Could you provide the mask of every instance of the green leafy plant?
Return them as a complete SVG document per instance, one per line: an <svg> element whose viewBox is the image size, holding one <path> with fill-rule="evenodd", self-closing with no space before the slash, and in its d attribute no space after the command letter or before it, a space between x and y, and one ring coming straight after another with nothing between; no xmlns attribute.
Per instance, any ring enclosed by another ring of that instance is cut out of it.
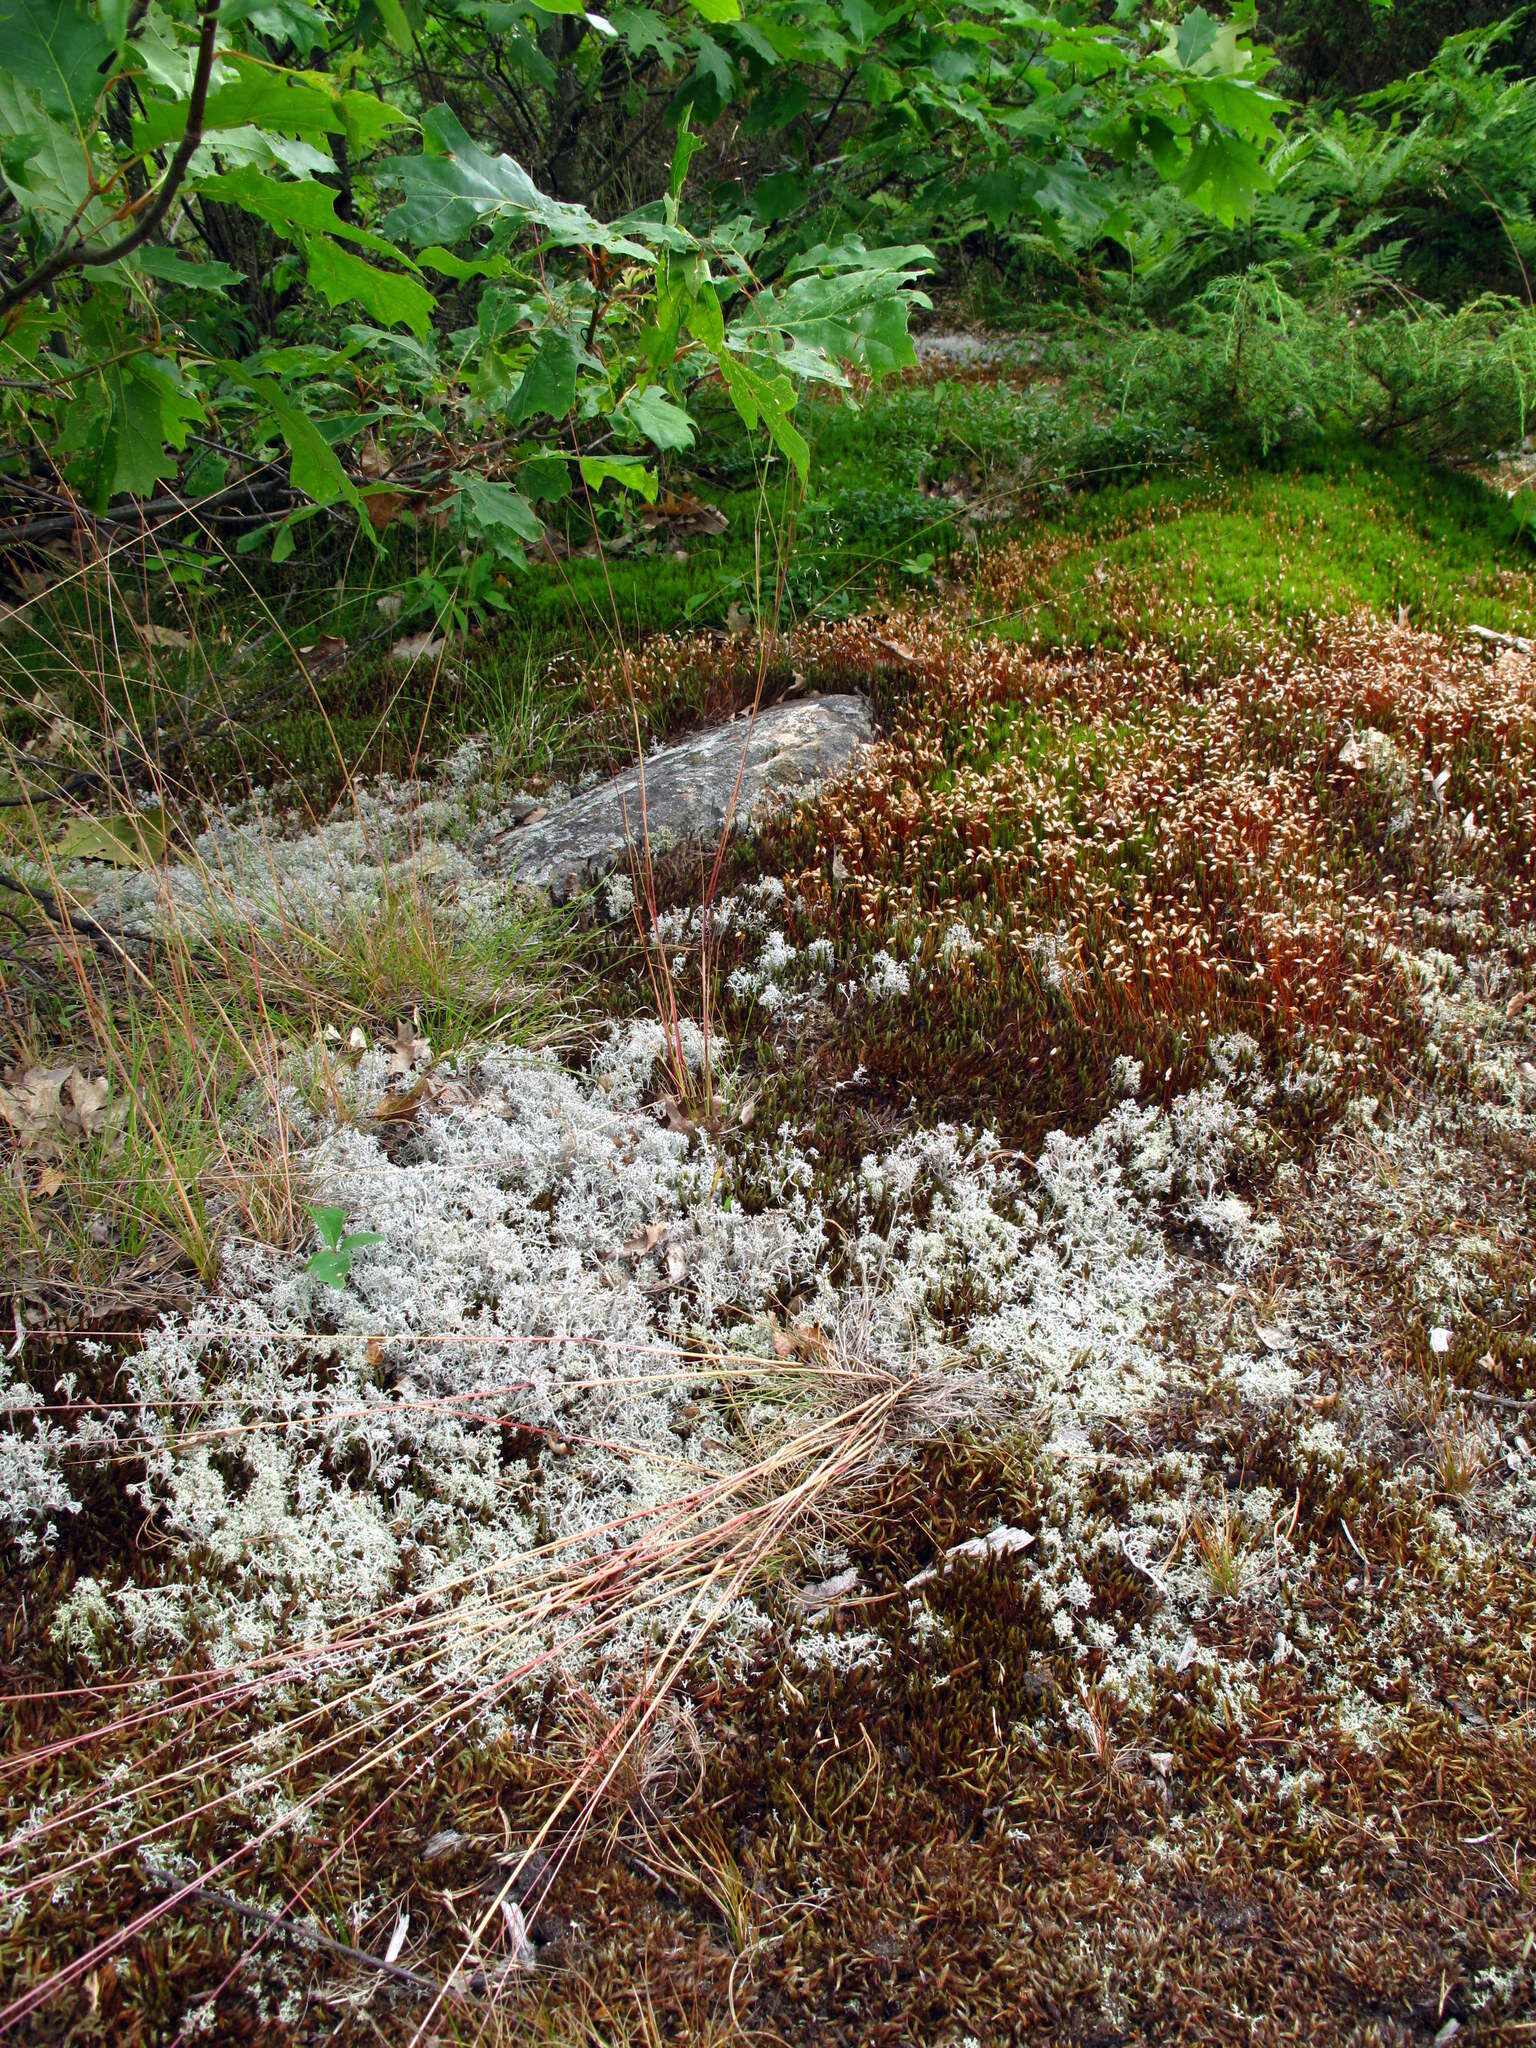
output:
<svg viewBox="0 0 1536 2048"><path fill-rule="evenodd" d="M309 521L342 522L381 554L393 529L416 530L410 605L456 627L497 608L550 522L600 543L695 447L699 395L720 391L759 453L805 479L811 450L796 414L803 388L912 366L907 327L932 236L953 247L1022 234L1069 254L1128 233L1128 177L1173 181L1196 210L1229 224L1270 181L1264 158L1283 104L1263 87L1264 55L1199 6L1170 28L1129 3L1108 24L1011 0L958 9L909 0L885 13L777 0L696 0L680 10L621 9L615 21L553 3L509 10L470 0L250 7L241 0L167 0L105 9L79 0L0 0L8 73L0 85L0 471L26 513L0 532L0 546L38 544L89 525L120 540L158 520L196 519L203 536L286 560ZM722 178L713 130L743 129L746 179ZM706 162L685 213L683 187L700 150Z"/></svg>
<svg viewBox="0 0 1536 2048"><path fill-rule="evenodd" d="M389 10L359 10L345 67L311 69L309 28L333 20L324 9L251 10L225 0L100 11L74 0L0 0L11 75L0 88L0 169L9 202L0 219L0 400L9 442L0 463L31 506L58 508L0 534L0 545L74 529L84 513L109 529L179 512L285 560L301 526L322 512L348 516L373 546L401 519L423 523L449 565L424 579L419 594L453 622L498 604L498 576L521 567L554 506L600 530L627 496L655 500L659 465L693 444L687 393L704 377L721 379L742 422L804 477L809 447L791 419L801 386L912 363L906 326L924 250L870 251L854 236L812 248L765 294L752 266L762 238L744 217L698 233L683 220L679 198L697 140L685 112L663 198L612 222L542 190L516 159L471 137L453 110L404 93L382 25Z"/></svg>
<svg viewBox="0 0 1536 2048"><path fill-rule="evenodd" d="M306 1272L326 1285L339 1289L344 1288L350 1274L353 1254L361 1248L384 1241L379 1232L345 1232L346 1216L343 1208L335 1206L312 1206L308 1210L324 1247L315 1252L307 1263Z"/></svg>

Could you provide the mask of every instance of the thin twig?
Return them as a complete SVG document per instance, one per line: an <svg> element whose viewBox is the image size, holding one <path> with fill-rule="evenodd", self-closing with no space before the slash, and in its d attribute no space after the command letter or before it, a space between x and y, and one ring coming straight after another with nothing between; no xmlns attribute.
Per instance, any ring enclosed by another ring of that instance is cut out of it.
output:
<svg viewBox="0 0 1536 2048"><path fill-rule="evenodd" d="M313 1927L287 1920L282 1914L252 1905L216 1887L195 1885L183 1891L182 1898L215 1904L245 1920L259 1924L300 1946L311 1947L370 1969L408 1987L422 1995L435 1998L439 1993L439 1984L415 1971L328 1936Z"/></svg>
<svg viewBox="0 0 1536 2048"><path fill-rule="evenodd" d="M56 936L61 937L67 932L87 939L96 945L116 950L126 943L149 943L146 936L99 923L80 910L64 905L54 893L40 884L23 881L0 871L0 885L29 901L42 917Z"/></svg>
<svg viewBox="0 0 1536 2048"><path fill-rule="evenodd" d="M1511 649L1526 655L1536 651L1536 641L1516 634L1491 628L1478 624L1471 624L1466 628L1469 634L1486 644Z"/></svg>
<svg viewBox="0 0 1536 2048"><path fill-rule="evenodd" d="M158 230L202 140L203 122L214 57L220 0L203 0L201 30L185 131L156 192L130 232L106 248L92 250L84 240L64 241L33 271L0 293L0 318L48 288L58 278L76 269L113 263L141 248Z"/></svg>
<svg viewBox="0 0 1536 2048"><path fill-rule="evenodd" d="M152 759L159 768L184 754L192 743L210 737L227 726L243 727L256 712L269 709L315 678L357 658L395 629L387 620L359 642L300 665L281 681L245 700L222 707L196 723L171 731L171 720L152 725L143 736L142 749L145 762ZM127 775L97 768L83 768L70 772L65 780L52 789L36 789L20 796L0 795L0 809L31 807L34 802L56 801L127 780Z"/></svg>

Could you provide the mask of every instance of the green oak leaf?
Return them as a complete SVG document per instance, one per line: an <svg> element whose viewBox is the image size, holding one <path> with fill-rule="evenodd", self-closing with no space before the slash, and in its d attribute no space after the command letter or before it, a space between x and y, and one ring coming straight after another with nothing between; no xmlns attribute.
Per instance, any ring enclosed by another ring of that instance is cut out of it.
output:
<svg viewBox="0 0 1536 2048"><path fill-rule="evenodd" d="M809 446L789 417L797 400L794 383L788 375L775 370L765 370L728 350L720 356L721 372L736 410L749 430L755 430L761 420L772 442L793 466L803 483L809 479Z"/></svg>
<svg viewBox="0 0 1536 2048"><path fill-rule="evenodd" d="M453 481L457 488L455 512L466 532L492 542L502 555L521 564L524 559L521 542L538 542L544 529L527 499L509 486L467 473L455 473Z"/></svg>
<svg viewBox="0 0 1536 2048"><path fill-rule="evenodd" d="M421 339L430 334L435 301L431 292L410 277L380 269L328 237L309 237L304 243L308 279L333 308L353 301L386 327L404 326Z"/></svg>
<svg viewBox="0 0 1536 2048"><path fill-rule="evenodd" d="M650 249L603 226L584 207L559 201L541 192L521 165L504 153L493 157L473 142L449 108L437 107L425 114L421 126L431 148L421 156L393 159L383 174L404 189L405 199L383 223L388 233L415 246L434 244L450 248L474 229L507 220L528 222L557 240L650 261Z"/></svg>
<svg viewBox="0 0 1536 2048"><path fill-rule="evenodd" d="M509 418L517 423L544 416L563 421L574 407L579 353L576 343L556 329L541 336L533 357L503 408Z"/></svg>
<svg viewBox="0 0 1536 2048"><path fill-rule="evenodd" d="M344 501L359 513L363 532L373 535L372 525L365 518L362 498L315 422L274 378L254 373L239 363L225 362L218 367L264 403L290 452L290 479L294 488L320 506Z"/></svg>
<svg viewBox="0 0 1536 2048"><path fill-rule="evenodd" d="M1228 228L1247 214L1257 193L1269 188L1272 181L1259 148L1242 137L1213 132L1194 144L1181 183L1186 194L1198 208Z"/></svg>
<svg viewBox="0 0 1536 2048"><path fill-rule="evenodd" d="M582 456L579 462L581 475L589 490L597 493L605 482L613 481L622 489L635 491L648 502L655 502L659 489L657 478L640 460L629 458L599 458Z"/></svg>
<svg viewBox="0 0 1536 2048"><path fill-rule="evenodd" d="M6 72L23 87L35 92L46 111L83 134L93 125L95 107L111 69L115 46L96 14L76 0L0 0L0 59Z"/></svg>
<svg viewBox="0 0 1536 2048"><path fill-rule="evenodd" d="M334 1251L339 1247L345 1228L345 1210L340 1206L323 1205L310 1207L308 1212L324 1244Z"/></svg>
<svg viewBox="0 0 1536 2048"><path fill-rule="evenodd" d="M691 448L695 439L695 428L686 411L653 384L630 390L611 415L615 423L634 429L661 451L674 452Z"/></svg>
<svg viewBox="0 0 1536 2048"><path fill-rule="evenodd" d="M572 488L568 461L565 457L549 454L537 454L520 461L517 470L518 481L529 499L539 503L557 502L569 496Z"/></svg>
<svg viewBox="0 0 1536 2048"><path fill-rule="evenodd" d="M234 205L260 219L290 239L318 233L365 248L375 254L410 262L387 238L337 218L335 211L336 194L328 187L310 180L278 179L248 164L226 172L207 174L193 181L193 188L202 195Z"/></svg>
<svg viewBox="0 0 1536 2048"><path fill-rule="evenodd" d="M330 134L344 134L353 150L362 152L372 148L390 129L410 123L410 117L393 105L366 92L343 89L326 73L287 70L236 52L224 52L220 60L236 74L208 95L203 124L205 134L249 126L316 142ZM139 149L156 148L180 139L186 128L188 103L184 101L154 102L134 125L134 140Z"/></svg>

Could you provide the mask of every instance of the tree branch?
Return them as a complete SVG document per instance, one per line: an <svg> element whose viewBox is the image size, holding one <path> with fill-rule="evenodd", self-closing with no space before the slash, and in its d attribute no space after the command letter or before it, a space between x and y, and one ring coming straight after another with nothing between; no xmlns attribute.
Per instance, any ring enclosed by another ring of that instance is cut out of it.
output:
<svg viewBox="0 0 1536 2048"><path fill-rule="evenodd" d="M220 0L202 0L200 39L185 132L156 191L129 233L106 249L92 250L83 239L61 245L28 275L0 293L0 318L44 291L61 276L84 267L105 265L119 260L143 246L159 228L186 175L192 157L201 142L208 89L213 65Z"/></svg>

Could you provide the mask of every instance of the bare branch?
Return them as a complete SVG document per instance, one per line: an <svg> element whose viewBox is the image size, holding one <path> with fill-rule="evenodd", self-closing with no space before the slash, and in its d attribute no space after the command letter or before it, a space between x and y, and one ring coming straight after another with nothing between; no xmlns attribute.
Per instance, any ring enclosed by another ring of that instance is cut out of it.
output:
<svg viewBox="0 0 1536 2048"><path fill-rule="evenodd" d="M185 177L192 157L200 143L213 62L220 0L202 0L201 31L185 132L159 185L130 232L107 248L93 250L83 238L62 244L31 273L0 293L0 318L41 293L62 276L81 268L111 264L141 248L156 233Z"/></svg>

